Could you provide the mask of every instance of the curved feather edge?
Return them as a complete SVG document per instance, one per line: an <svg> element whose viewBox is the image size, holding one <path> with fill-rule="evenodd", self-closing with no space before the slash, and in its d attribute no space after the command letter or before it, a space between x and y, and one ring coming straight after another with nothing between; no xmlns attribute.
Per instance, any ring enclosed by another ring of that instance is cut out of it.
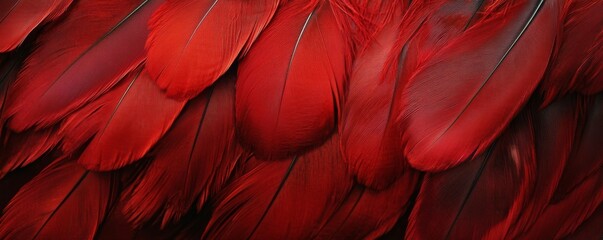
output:
<svg viewBox="0 0 603 240"><path fill-rule="evenodd" d="M442 238L461 239L474 237L498 239L507 234L513 222L517 219L526 200L532 191L535 179L534 172L536 166L535 162L534 143L531 114L525 111L511 124L509 128L493 145L488 151L471 161L467 161L455 168L439 173L431 173L426 175L414 207L409 218L409 223L406 234L406 238L413 239L438 239ZM474 219L480 219L477 223Z"/></svg>
<svg viewBox="0 0 603 240"><path fill-rule="evenodd" d="M375 190L369 189L359 184L354 187L352 191L344 201L321 227L313 239L376 239L380 237L392 228L409 207L409 201L417 185L418 179L418 173L412 170L407 170L398 179L387 188L382 190Z"/></svg>
<svg viewBox="0 0 603 240"><path fill-rule="evenodd" d="M164 91L171 97L182 99L189 99L196 96L213 83L228 70L232 63L248 49L272 18L279 4L280 0L240 1L218 0L205 1L189 0L180 1L168 0L155 12L149 24L151 31L146 44L148 61L146 66L151 76Z"/></svg>
<svg viewBox="0 0 603 240"><path fill-rule="evenodd" d="M235 76L232 72L225 75L198 97L190 101L167 134L160 141L150 154L153 158L146 169L126 192L123 198L125 202L123 210L130 221L137 225L146 222L158 214L161 216L161 225L165 226L172 221L177 221L186 214L195 202L199 211L209 197L222 189L242 154L234 135L234 98Z"/></svg>
<svg viewBox="0 0 603 240"><path fill-rule="evenodd" d="M124 84L115 91L108 94L106 98L101 98L99 102L88 107L95 110L90 112L85 109L78 115L72 115L62 128L63 132L71 132L70 136L80 140L79 144L83 144L91 138L78 160L78 162L87 169L100 171L115 170L131 163L143 157L168 130L184 106L186 102L169 99L152 81L141 65L124 79ZM144 121L144 124L136 124L136 121Z"/></svg>
<svg viewBox="0 0 603 240"><path fill-rule="evenodd" d="M252 150L258 157L277 159L288 157L320 145L330 136L335 129L339 115L340 103L347 66L350 62L351 51L339 28L328 1L323 1L308 9L306 1L294 0L284 5L278 12L270 24L261 34L239 66L236 95L236 115L238 136L243 146Z"/></svg>
<svg viewBox="0 0 603 240"><path fill-rule="evenodd" d="M7 0L0 3L0 32L2 32L3 36L0 40L0 52L7 52L16 49L34 29L39 25L57 18L69 7L73 0L60 0L44 1L42 2L34 0Z"/></svg>
<svg viewBox="0 0 603 240"><path fill-rule="evenodd" d="M404 112L399 115L397 120L403 130L404 152L412 166L424 171L441 171L457 165L482 153L504 129L529 98L543 75L556 39L559 4L558 0L523 1L498 17L488 18L473 25L463 34L453 40L422 64L413 75L403 93Z"/></svg>
<svg viewBox="0 0 603 240"><path fill-rule="evenodd" d="M300 239L309 238L345 198L352 187L351 178L347 174L339 152L338 138L334 137L322 146L301 156L289 160L271 161L266 161L258 159L251 159L252 163L259 160L253 168L226 187L218 199L214 213L204 234L203 239L211 239L217 236L221 238L252 239L278 238L283 239Z"/></svg>
<svg viewBox="0 0 603 240"><path fill-rule="evenodd" d="M570 159L570 154L575 144L575 136L577 132L578 126L584 123L584 116L586 108L586 102L584 98L579 96L573 95L561 99L554 102L546 108L537 112L534 117L535 150L536 154L535 184L527 202L524 207L521 215L517 221L513 224L511 233L506 237L517 238L531 226L545 209L552 198L561 179L562 174L567 163Z"/></svg>
<svg viewBox="0 0 603 240"><path fill-rule="evenodd" d="M29 183L22 187L6 208L3 215L0 219L0 237L4 239L30 239L41 238L46 239L61 238L67 235L79 239L93 239L97 226L102 220L111 195L112 183L110 175L90 172L82 168L72 161L59 159L45 169Z"/></svg>
<svg viewBox="0 0 603 240"><path fill-rule="evenodd" d="M64 20L44 32L37 41L39 47L28 57L24 70L20 73L12 91L6 115L10 116L9 127L17 131L21 131L35 126L39 128L51 125L108 90L144 60L145 56L144 46L148 33L146 25L151 14L163 0L146 0L140 1L128 0L126 1L81 1L77 3Z"/></svg>

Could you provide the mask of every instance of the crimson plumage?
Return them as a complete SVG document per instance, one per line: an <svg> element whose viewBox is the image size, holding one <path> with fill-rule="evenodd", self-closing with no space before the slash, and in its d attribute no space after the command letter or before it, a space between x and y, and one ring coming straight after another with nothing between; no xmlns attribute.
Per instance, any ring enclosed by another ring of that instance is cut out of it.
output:
<svg viewBox="0 0 603 240"><path fill-rule="evenodd" d="M603 161L599 138L603 133L603 0L374 0L123 0L9 0L0 2L0 208L0 238L13 239L425 239L592 239L602 237Z"/></svg>

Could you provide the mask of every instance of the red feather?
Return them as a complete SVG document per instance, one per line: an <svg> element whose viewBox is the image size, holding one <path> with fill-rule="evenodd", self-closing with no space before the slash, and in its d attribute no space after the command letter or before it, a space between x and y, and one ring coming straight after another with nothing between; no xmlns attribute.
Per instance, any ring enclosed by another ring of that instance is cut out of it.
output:
<svg viewBox="0 0 603 240"><path fill-rule="evenodd" d="M5 0L0 3L0 31L3 35L0 39L0 52L12 51L21 44L30 33L39 25L43 23L57 18L68 8L72 1L73 0L51 0L47 1L29 0Z"/></svg>
<svg viewBox="0 0 603 240"><path fill-rule="evenodd" d="M60 139L60 135L55 127L47 129L39 130L31 130L21 133L9 133L7 137L7 142L0 149L0 178L2 178L6 173L25 166L39 159L44 154L48 152L58 144Z"/></svg>
<svg viewBox="0 0 603 240"><path fill-rule="evenodd" d="M587 177L561 198L557 200L553 200L529 231L523 237L526 239L560 239L564 238L569 234L573 232L596 211L603 201L603 171L599 168ZM599 224L599 230L601 225Z"/></svg>
<svg viewBox="0 0 603 240"><path fill-rule="evenodd" d="M166 97L140 67L124 79L125 90L122 86L115 91L108 93L107 97L90 106L91 111L84 109L81 113L68 120L62 130L70 133L70 138L83 143L93 136L90 142L81 155L78 162L89 169L103 171L117 169L143 157L151 148L168 130L184 106L185 102L177 101ZM139 119L140 123L133 122L134 119Z"/></svg>
<svg viewBox="0 0 603 240"><path fill-rule="evenodd" d="M227 239L308 239L333 212L336 207L343 201L351 187L352 183L351 179L346 173L339 151L338 138L335 137L319 148L299 157L295 157L288 161L262 161L253 169L235 181L224 190L223 196L218 199L214 213L203 238L212 239L217 237Z"/></svg>
<svg viewBox="0 0 603 240"><path fill-rule="evenodd" d="M575 139L575 145L570 156L571 161L568 161L556 191L553 197L553 201L561 199L598 170L603 166L603 148L601 148L601 136L603 136L603 94L597 95L589 109L584 124L581 124L581 128Z"/></svg>
<svg viewBox="0 0 603 240"><path fill-rule="evenodd" d="M227 73L222 79L208 89L200 96L190 101L172 128L158 144L153 152L154 159L127 193L124 198L126 202L124 210L129 219L137 225L147 221L160 212L162 216L162 227L172 220L179 220L189 209L198 200L197 208L200 209L210 195L221 189L230 175L237 161L241 156L241 152L235 141L234 132L234 91L235 75Z"/></svg>
<svg viewBox="0 0 603 240"><path fill-rule="evenodd" d="M396 222L405 212L409 206L409 200L415 189L418 178L418 173L411 171L406 171L392 185L385 189L381 190L373 190L360 186L356 186L348 196L344 203L338 207L336 211L325 225L321 227L320 231L316 238L321 239L376 239L381 236L393 227Z"/></svg>
<svg viewBox="0 0 603 240"><path fill-rule="evenodd" d="M217 80L219 76L226 72L242 51L245 52L272 18L279 4L279 0L261 0L249 1L227 0L169 0L158 9L150 22L151 33L147 41L148 57L147 67L150 74L157 82L161 88L166 90L169 96L189 99L197 95Z"/></svg>
<svg viewBox="0 0 603 240"><path fill-rule="evenodd" d="M272 158L279 158L296 153L322 143L334 130L339 112L339 104L347 66L351 54L348 49L346 40L340 31L328 1L322 1L309 7L307 1L290 1L277 14L271 23L263 32L241 63L237 82L236 113L238 132L242 142L260 156Z"/></svg>
<svg viewBox="0 0 603 240"><path fill-rule="evenodd" d="M513 226L513 232L510 238L517 238L520 234L528 229L540 215L546 207L551 199L559 183L562 174L570 155L571 150L574 145L574 138L581 114L584 109L584 101L580 98L573 96L555 102L543 110L537 113L534 123L535 137L536 163L536 170L535 174L536 178L534 189L527 204L525 205L521 216Z"/></svg>
<svg viewBox="0 0 603 240"><path fill-rule="evenodd" d="M452 167L475 155L482 153L500 133L525 103L543 75L555 41L557 16L559 11L558 1L528 0L505 9L505 14L492 18L487 18L475 24L463 34L452 40L423 63L413 75L404 92L403 101L406 108L399 120L403 127L406 146L404 150L412 166L425 171L439 171Z"/></svg>
<svg viewBox="0 0 603 240"><path fill-rule="evenodd" d="M20 131L35 125L47 126L56 122L74 110L103 93L134 68L144 59L144 42L148 34L146 23L154 10L163 0L145 0L137 7L138 0L118 1L102 0L104 1L79 1L65 19L42 34L36 43L40 46L28 57L24 70L20 73L12 91L11 100L6 113L13 118L9 122L11 128Z"/></svg>
<svg viewBox="0 0 603 240"><path fill-rule="evenodd" d="M530 113L519 116L504 135L485 153L474 160L465 162L457 167L444 172L430 174L426 175L409 220L406 238L411 239L466 239L478 236L485 238L504 238L508 232L512 223L516 220L526 199L533 189L535 164L534 143Z"/></svg>
<svg viewBox="0 0 603 240"><path fill-rule="evenodd" d="M571 234L566 239L595 239L599 237L603 236L603 229L600 224L603 222L603 204L599 204L599 206L595 212L585 221Z"/></svg>
<svg viewBox="0 0 603 240"><path fill-rule="evenodd" d="M601 71L599 62L594 57L599 52L600 60L603 55L603 30L597 31L593 31L592 26L603 26L603 18L598 17L603 10L603 1L577 0L573 0L565 2L565 16L562 34L560 37L560 46L551 62L547 73L547 77L543 79L540 89L544 99L544 105L549 103L559 96L562 96L573 90L589 86L589 77L595 77L594 75L588 76L588 67L597 68Z"/></svg>
<svg viewBox="0 0 603 240"><path fill-rule="evenodd" d="M104 217L111 193L111 179L109 175L89 172L79 166L74 162L59 159L44 170L30 182L24 186L20 190L5 209L0 221L0 239L53 239L69 237L76 239L93 239L97 226Z"/></svg>

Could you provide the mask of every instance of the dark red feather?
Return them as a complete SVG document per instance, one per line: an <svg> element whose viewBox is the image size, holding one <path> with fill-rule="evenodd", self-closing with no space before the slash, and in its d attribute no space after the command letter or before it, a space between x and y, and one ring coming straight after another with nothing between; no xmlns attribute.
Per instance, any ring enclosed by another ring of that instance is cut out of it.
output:
<svg viewBox="0 0 603 240"><path fill-rule="evenodd" d="M513 229L512 233L509 237L515 238L529 228L540 215L546 207L551 199L558 185L567 162L570 158L570 153L574 144L574 139L578 125L582 123L580 119L584 110L584 99L576 96L570 96L555 102L535 115L534 125L536 158L535 183L533 190L519 218L513 225Z"/></svg>
<svg viewBox="0 0 603 240"><path fill-rule="evenodd" d="M603 1L577 0L565 1L564 10L565 16L559 40L559 48L555 54L551 62L546 76L541 83L540 90L544 99L544 106L558 97L581 88L585 90L589 88L589 85L600 81L593 81L597 75L596 71L601 72L599 61L603 55L603 30L593 30L592 26L603 26L603 18L598 17L603 10ZM595 58L598 54L599 58Z"/></svg>
<svg viewBox="0 0 603 240"><path fill-rule="evenodd" d="M56 127L39 130L31 130L20 133L8 133L6 142L0 145L0 180L6 173L25 166L39 159L44 154L48 152L56 146L61 139Z"/></svg>
<svg viewBox="0 0 603 240"><path fill-rule="evenodd" d="M410 217L406 235L407 239L465 239L477 236L485 238L505 238L512 224L519 215L527 197L532 191L535 178L534 174L535 166L534 139L530 113L521 114L504 134L499 138L489 150L474 160L468 161L459 166L440 173L433 173L426 175Z"/></svg>
<svg viewBox="0 0 603 240"><path fill-rule="evenodd" d="M388 188L381 190L371 190L358 184L348 196L343 204L336 209L336 211L320 229L319 233L316 235L316 239L375 239L381 236L392 228L396 222L407 210L410 206L409 201L416 187L418 176L417 172L410 170L405 172L392 184Z"/></svg>
<svg viewBox="0 0 603 240"><path fill-rule="evenodd" d="M222 196L218 199L214 213L203 238L212 239L216 238L233 239L307 239L324 223L346 196L352 185L351 178L347 175L344 164L339 153L338 138L334 137L322 146L304 155L290 160L272 161L261 161L258 165L224 189Z"/></svg>
<svg viewBox="0 0 603 240"><path fill-rule="evenodd" d="M560 4L558 1L524 0L505 8L503 13L495 17L485 18L432 54L420 66L409 81L402 98L405 110L399 117L406 144L404 151L413 167L427 171L445 170L483 152L504 129L528 99L544 73L555 42Z"/></svg>
<svg viewBox="0 0 603 240"><path fill-rule="evenodd" d="M110 175L90 172L82 168L74 162L67 160L57 160L27 184L23 186L5 209L0 221L0 239L52 239L63 238L67 236L77 239L93 239L97 226L103 220L109 199L112 194L112 180Z"/></svg>
<svg viewBox="0 0 603 240"><path fill-rule="evenodd" d="M58 18L69 6L72 2L72 0L49 0L45 1L31 0L5 0L0 2L0 33L2 33L2 37L0 39L0 52L12 51L21 44L30 33L39 25L45 22Z"/></svg>

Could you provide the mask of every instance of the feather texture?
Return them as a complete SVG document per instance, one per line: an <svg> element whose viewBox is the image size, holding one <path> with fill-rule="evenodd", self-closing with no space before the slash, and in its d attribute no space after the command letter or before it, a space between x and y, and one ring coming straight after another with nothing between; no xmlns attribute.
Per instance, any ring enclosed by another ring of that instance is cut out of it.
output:
<svg viewBox="0 0 603 240"><path fill-rule="evenodd" d="M551 62L547 75L543 80L540 87L540 91L544 97L544 106L552 101L557 97L565 95L569 92L582 88L587 88L590 84L590 80L596 78L596 71L601 71L597 59L593 57L598 55L601 56L603 51L601 42L603 39L603 30L597 31L593 31L592 26L603 26L603 18L598 16L603 9L603 1L574 0L565 2L565 17L561 36L560 37L560 46ZM589 68L593 68L594 72L588 74Z"/></svg>
<svg viewBox="0 0 603 240"><path fill-rule="evenodd" d="M593 173L586 177L570 191L560 199L552 201L533 226L524 236L527 239L559 239L564 238L569 234L573 232L596 211L603 201L603 172L599 167Z"/></svg>
<svg viewBox="0 0 603 240"><path fill-rule="evenodd" d="M24 69L20 74L15 84L7 110L8 115L12 117L9 123L10 128L20 131L33 126L47 126L66 116L67 114L103 93L134 68L139 65L144 58L144 45L148 32L146 24L152 12L163 1L159 0L143 0L112 1L105 0L101 1L79 1L65 19L41 35L37 42L39 46L28 58Z"/></svg>
<svg viewBox="0 0 603 240"><path fill-rule="evenodd" d="M52 149L58 144L60 139L61 139L56 127L40 130L31 130L21 133L9 133L7 137L7 142L0 145L0 171L0 178L2 178L5 174L18 168L20 168L30 164Z"/></svg>
<svg viewBox="0 0 603 240"><path fill-rule="evenodd" d="M569 96L553 103L543 110L538 112L535 116L534 126L536 159L535 180L534 190L529 197L529 201L525 204L522 214L513 226L513 233L509 237L516 238L530 227L540 215L550 201L558 185L574 144L574 137L576 133L577 126L582 123L581 119L584 109L584 103L583 99L575 96Z"/></svg>
<svg viewBox="0 0 603 240"><path fill-rule="evenodd" d="M346 196L352 185L351 179L346 173L339 151L338 138L334 137L319 148L288 161L262 161L255 167L224 189L223 195L219 199L214 213L203 238L211 239L218 237L228 239L306 239L311 236L341 202Z"/></svg>
<svg viewBox="0 0 603 240"><path fill-rule="evenodd" d="M0 38L0 52L4 52L13 50L23 42L30 32L40 24L57 18L68 8L72 1L73 0L56 0L42 1L42 2L34 0L7 0L0 3L0 31L2 34L2 38Z"/></svg>
<svg viewBox="0 0 603 240"><path fill-rule="evenodd" d="M412 166L425 171L439 171L452 167L475 155L482 153L500 133L525 103L543 75L555 41L557 16L559 11L558 1L526 0L510 7L500 16L480 21L474 25L463 34L453 39L420 66L409 81L402 98L405 109L398 119L404 130L405 152Z"/></svg>
<svg viewBox="0 0 603 240"><path fill-rule="evenodd" d="M348 86L348 90L343 110L342 123L340 128L343 153L351 171L355 174L359 182L368 186L379 189L386 187L402 174L405 166L405 160L400 149L399 130L393 126L392 113L396 107L396 92L402 86L400 74L405 63L405 52L401 53L396 45L401 41L406 42L418 28L420 24L412 18L402 27L404 14L399 10L393 15L391 20L356 59ZM392 53L401 55L397 68L386 63ZM398 37L400 29L405 29L402 37Z"/></svg>
<svg viewBox="0 0 603 240"><path fill-rule="evenodd" d="M148 54L147 68L160 87L165 90L169 96L179 98L192 98L216 81L218 77L225 73L240 54L248 49L273 16L279 4L279 0L265 0L249 1L227 0L169 0L161 6L154 15L150 23L151 33L147 42Z"/></svg>
<svg viewBox="0 0 603 240"><path fill-rule="evenodd" d="M533 190L535 164L534 139L530 114L524 113L518 117L515 121L494 145L491 149L474 160L465 162L457 167L441 173L433 173L426 175L409 220L406 238L411 239L465 239L477 236L494 239L504 239L513 223L519 214L527 196Z"/></svg>
<svg viewBox="0 0 603 240"><path fill-rule="evenodd" d="M74 119L70 119L61 131L70 132L74 139L79 140L81 145L89 139L85 137L93 137L77 161L88 169L99 170L113 170L124 166L143 157L151 148L168 130L186 103L167 98L153 82L141 66L124 79L125 85L113 92L109 96L98 103L102 110L95 109L95 105L91 105L92 111L83 110L80 116L74 114ZM141 124L132 124L131 119L139 119L145 122Z"/></svg>
<svg viewBox="0 0 603 240"><path fill-rule="evenodd" d="M600 137L603 133L603 94L599 94L595 98L588 110L588 114L577 135L576 133L575 145L570 156L571 161L568 161L564 169L559 185L553 197L552 201L558 201L584 181L589 176L600 169L603 165L603 150L600 146Z"/></svg>
<svg viewBox="0 0 603 240"><path fill-rule="evenodd" d="M234 134L234 87L235 77L233 73L227 73L224 77L198 97L190 101L172 128L158 144L152 154L154 158L148 167L126 194L124 210L130 220L138 225L152 218L157 212L161 212L163 227L172 220L179 220L189 209L198 200L197 209L201 209L209 195L221 189L232 172L234 167L241 155L240 147L237 146Z"/></svg>
<svg viewBox="0 0 603 240"><path fill-rule="evenodd" d="M339 30L330 5L326 0L308 7L307 1L293 0L282 7L271 23L263 32L239 66L236 96L236 116L238 133L242 143L260 157L279 158L294 154L320 144L333 132L338 118L340 101L347 65L351 54L347 48L346 40Z"/></svg>
<svg viewBox="0 0 603 240"><path fill-rule="evenodd" d="M0 219L0 239L54 239L68 236L78 239L93 239L98 224L102 221L111 193L111 179L109 175L89 172L79 166L74 162L59 159L44 170L30 182L22 187L6 208L3 215Z"/></svg>
<svg viewBox="0 0 603 240"><path fill-rule="evenodd" d="M393 227L396 222L407 209L410 206L408 202L416 187L418 176L417 172L411 171L406 171L392 184L388 188L381 190L372 190L359 185L355 187L344 202L321 228L315 239L375 239L381 236Z"/></svg>

